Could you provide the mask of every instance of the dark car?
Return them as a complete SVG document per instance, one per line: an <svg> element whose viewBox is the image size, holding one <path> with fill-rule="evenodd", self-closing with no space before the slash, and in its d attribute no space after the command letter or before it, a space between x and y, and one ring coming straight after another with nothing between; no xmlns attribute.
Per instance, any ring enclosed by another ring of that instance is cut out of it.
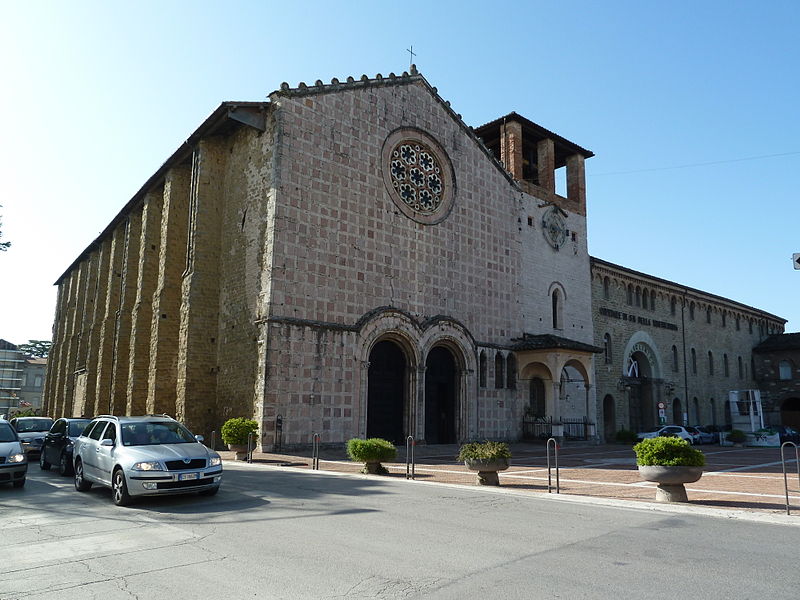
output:
<svg viewBox="0 0 800 600"><path fill-rule="evenodd" d="M15 417L9 421L11 425L16 431L22 444L23 448L28 456L37 456L40 454L46 433L50 430L54 422L52 418L46 417Z"/></svg>
<svg viewBox="0 0 800 600"><path fill-rule="evenodd" d="M20 488L25 485L28 463L18 435L8 422L0 417L0 484L5 483L12 483L14 487Z"/></svg>
<svg viewBox="0 0 800 600"><path fill-rule="evenodd" d="M771 427L780 435L780 443L788 442L792 442L800 445L800 432L793 428L789 426L782 426Z"/></svg>
<svg viewBox="0 0 800 600"><path fill-rule="evenodd" d="M92 420L84 418L61 418L55 422L45 437L40 458L40 469L47 470L53 465L57 466L60 475L71 475L73 470L72 464L73 446L74 442Z"/></svg>

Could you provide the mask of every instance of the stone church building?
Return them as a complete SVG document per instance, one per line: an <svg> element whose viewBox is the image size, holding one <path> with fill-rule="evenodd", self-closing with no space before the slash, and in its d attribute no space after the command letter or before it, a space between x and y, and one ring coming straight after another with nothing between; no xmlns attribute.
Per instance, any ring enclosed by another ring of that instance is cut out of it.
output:
<svg viewBox="0 0 800 600"><path fill-rule="evenodd" d="M226 102L219 106L149 180L58 280L58 298L45 396L50 415L169 413L206 437L231 416L251 416L260 423L261 448L273 448L279 425L283 446L308 445L316 432L324 443L341 443L352 437L382 437L401 443L408 435L429 445L475 439L518 439L532 434L524 428L535 423L584 422L583 437L593 437L607 407L596 389L595 356L604 352L603 329L593 324L592 295L608 275L617 291L628 279L625 273L604 275L611 267L592 262L587 252L585 162L593 153L513 112L477 128L469 127L413 66L410 73L279 87L265 102ZM614 398L614 428L629 424L620 398ZM671 301L666 290L654 286L661 309ZM604 386L616 387L619 377L602 373Z"/></svg>
<svg viewBox="0 0 800 600"><path fill-rule="evenodd" d="M46 397L50 414L169 413L206 436L230 416L252 416L260 422L263 447L273 446L277 416L281 416L283 444L309 444L313 432L320 432L323 443L341 442L355 436L378 436L401 442L409 435L428 443L451 443L472 438L520 438L524 409L532 402L555 420L594 414L593 359L589 257L587 251L584 160L593 153L514 113L473 130L415 69L409 73L293 87L285 83L263 103L223 103L162 166L57 281L58 299ZM557 170L566 170L566 194L556 194Z"/></svg>

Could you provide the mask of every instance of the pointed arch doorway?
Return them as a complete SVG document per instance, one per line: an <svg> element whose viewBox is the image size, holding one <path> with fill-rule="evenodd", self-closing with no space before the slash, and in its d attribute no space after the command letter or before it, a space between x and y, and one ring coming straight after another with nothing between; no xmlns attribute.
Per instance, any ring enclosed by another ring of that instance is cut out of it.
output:
<svg viewBox="0 0 800 600"><path fill-rule="evenodd" d="M367 412L367 438L378 437L398 444L405 440L404 423L407 371L407 359L402 349L396 342L384 340L377 343L372 349L369 356Z"/></svg>
<svg viewBox="0 0 800 600"><path fill-rule="evenodd" d="M425 439L428 444L452 444L457 442L457 400L458 396L457 381L457 364L455 358L450 350L443 346L436 346L430 352L426 360L425 381Z"/></svg>

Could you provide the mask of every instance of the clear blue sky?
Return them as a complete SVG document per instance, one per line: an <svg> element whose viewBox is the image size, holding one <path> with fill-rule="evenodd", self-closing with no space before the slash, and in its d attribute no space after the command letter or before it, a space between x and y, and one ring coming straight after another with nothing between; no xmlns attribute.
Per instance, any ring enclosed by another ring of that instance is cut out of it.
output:
<svg viewBox="0 0 800 600"><path fill-rule="evenodd" d="M473 127L514 110L597 154L586 163L591 255L754 306L788 319L787 332L800 330L800 272L792 269L791 254L800 251L797 178L800 173L800 4L796 1L588 2L275 2L15 2L0 0L0 133L0 197L3 239L14 245L0 256L0 337L16 343L50 338L55 298L54 281L163 162L222 100L262 100L279 85L407 70L411 44L419 70Z"/></svg>

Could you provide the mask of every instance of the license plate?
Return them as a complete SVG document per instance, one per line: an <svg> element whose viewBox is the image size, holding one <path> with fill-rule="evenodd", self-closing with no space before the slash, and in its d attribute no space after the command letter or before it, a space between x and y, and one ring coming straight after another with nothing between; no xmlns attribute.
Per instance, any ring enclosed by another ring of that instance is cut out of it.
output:
<svg viewBox="0 0 800 600"><path fill-rule="evenodd" d="M181 481L190 480L194 480L198 479L198 473L185 473L183 474L179 474L179 480Z"/></svg>

